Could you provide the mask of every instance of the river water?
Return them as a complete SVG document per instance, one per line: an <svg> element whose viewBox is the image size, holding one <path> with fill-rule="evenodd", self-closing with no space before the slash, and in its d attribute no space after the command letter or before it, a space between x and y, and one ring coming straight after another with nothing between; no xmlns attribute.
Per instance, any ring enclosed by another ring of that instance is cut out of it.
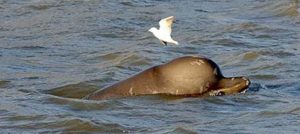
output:
<svg viewBox="0 0 300 134"><path fill-rule="evenodd" d="M296 0L196 0L164 0L160 1L144 0L31 0L0 0L0 133L173 133L280 133L299 133L300 129L300 35L300 2ZM180 98L168 96L147 96L126 98L113 100L91 101L80 99L85 95L126 78L152 66L165 63L175 58L187 55L203 55L215 61L220 67L225 76L248 76L253 84L245 94L217 97ZM179 46L164 46L148 32L149 27L158 26L159 19L172 15L177 18L173 25L173 38L180 42Z"/></svg>

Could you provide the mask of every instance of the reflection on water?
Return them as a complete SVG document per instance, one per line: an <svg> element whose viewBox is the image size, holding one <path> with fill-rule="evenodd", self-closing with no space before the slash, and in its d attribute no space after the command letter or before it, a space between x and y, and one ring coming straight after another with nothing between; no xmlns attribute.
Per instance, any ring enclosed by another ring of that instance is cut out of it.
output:
<svg viewBox="0 0 300 134"><path fill-rule="evenodd" d="M28 0L24 1L12 0L0 0L0 133L57 133L61 132L74 133L190 133L297 133L299 129L299 89L300 71L299 67L300 45L300 5L299 0L285 0L261 1L253 0L243 1L239 0L227 1L218 0L212 1L151 1L147 0L135 1L60 0ZM79 99L85 95L126 78L152 66L164 63L183 55L203 55L212 59L220 65L222 71L225 76L248 76L253 82L246 94L218 97L186 98L174 96L143 96L113 100L91 101ZM174 22L172 36L182 45L176 46L161 46L159 41L148 32L149 28L157 23L162 18L173 14L176 18Z"/></svg>

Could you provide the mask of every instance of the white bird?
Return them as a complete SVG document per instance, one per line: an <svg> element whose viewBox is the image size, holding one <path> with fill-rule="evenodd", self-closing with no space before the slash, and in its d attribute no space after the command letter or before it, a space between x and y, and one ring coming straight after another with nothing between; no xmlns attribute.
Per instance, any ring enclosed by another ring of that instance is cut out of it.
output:
<svg viewBox="0 0 300 134"><path fill-rule="evenodd" d="M159 27L160 25L159 29L158 29L154 27L150 28L149 31L153 33L154 36L160 40L163 45L167 45L167 43L172 43L178 45L178 42L172 39L171 35L172 29L172 25L174 18L174 16L169 16L169 17L162 19L159 21Z"/></svg>

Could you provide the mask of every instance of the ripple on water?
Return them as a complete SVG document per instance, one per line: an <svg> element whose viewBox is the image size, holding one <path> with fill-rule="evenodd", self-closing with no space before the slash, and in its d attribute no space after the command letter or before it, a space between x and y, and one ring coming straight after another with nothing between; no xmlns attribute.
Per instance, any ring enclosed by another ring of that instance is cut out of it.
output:
<svg viewBox="0 0 300 134"><path fill-rule="evenodd" d="M275 80L280 78L276 75L270 74L258 74L256 75L250 75L250 77L261 80Z"/></svg>
<svg viewBox="0 0 300 134"><path fill-rule="evenodd" d="M243 59L246 60L251 60L252 61L258 59L260 56L261 55L256 52L252 51L249 52L247 52L243 53Z"/></svg>
<svg viewBox="0 0 300 134"><path fill-rule="evenodd" d="M124 1L120 2L120 4L131 7L150 7L156 5L152 2L150 2L146 0L141 0L140 2L130 1Z"/></svg>
<svg viewBox="0 0 300 134"><path fill-rule="evenodd" d="M240 45L244 45L244 43L237 40L230 39L226 39L222 38L224 39L219 39L215 40L214 44L219 45L230 47L236 47Z"/></svg>
<svg viewBox="0 0 300 134"><path fill-rule="evenodd" d="M296 55L294 53L281 50L263 50L258 52L259 54L268 56L273 57L282 58L294 56Z"/></svg>
<svg viewBox="0 0 300 134"><path fill-rule="evenodd" d="M265 118L273 118L279 116L281 116L285 114L289 114L291 112L287 111L279 111L273 110L271 111L262 111L258 113L258 116ZM296 110L298 109L300 108L296 108Z"/></svg>
<svg viewBox="0 0 300 134"><path fill-rule="evenodd" d="M9 82L10 81L0 80L0 88L2 88L6 87Z"/></svg>
<svg viewBox="0 0 300 134"><path fill-rule="evenodd" d="M15 49L19 50L17 49L24 50L32 51L39 50L47 50L48 48L47 47L36 45L38 46L33 45L29 44L31 45L19 46L13 47L10 49Z"/></svg>
<svg viewBox="0 0 300 134"><path fill-rule="evenodd" d="M105 67L111 66L120 67L138 67L151 65L151 63L149 59L144 57L143 55L138 54L138 52L134 52L133 51L125 53L123 52L110 52L106 54L97 55L93 55L89 56L89 58L84 61L86 62L91 63L100 62L98 61L102 62L98 65L104 68Z"/></svg>
<svg viewBox="0 0 300 134"><path fill-rule="evenodd" d="M280 1L264 3L262 2L255 2L253 5L255 6L248 6L244 8L252 11L244 14L240 17L244 19L246 15L248 19L250 18L261 19L265 19L277 17L282 17L286 16L291 17L295 17L299 16L299 10L298 12L299 4L299 0L291 0L287 1Z"/></svg>
<svg viewBox="0 0 300 134"><path fill-rule="evenodd" d="M152 131L151 129L150 133L156 133L171 134L197 134L197 131L192 129L190 126L186 125L182 125L178 124L175 128L171 127L173 128L164 127L166 128L152 128ZM149 133L149 131L150 130L142 130L138 132L142 133Z"/></svg>
<svg viewBox="0 0 300 134"><path fill-rule="evenodd" d="M40 115L26 115L28 116L24 115L18 115L14 116L8 117L8 120L13 121L32 121L32 122L46 119L47 117L48 116Z"/></svg>
<svg viewBox="0 0 300 134"><path fill-rule="evenodd" d="M51 8L54 7L58 7L61 2L62 1L58 1L50 0L48 1L39 1L28 4L26 7L29 9L40 11L46 10Z"/></svg>
<svg viewBox="0 0 300 134"><path fill-rule="evenodd" d="M100 131L104 133L122 133L126 132L126 128L118 124L110 123L100 123L88 120L82 118L64 117L60 118L53 121L50 119L45 119L38 122L26 122L20 123L16 125L12 125L2 126L2 128L6 128L23 129L30 130L34 132L42 132L51 133L56 132L75 133L79 133L100 132Z"/></svg>
<svg viewBox="0 0 300 134"><path fill-rule="evenodd" d="M270 9L276 14L279 16L284 16L295 17L299 16L299 10L298 12L299 4L299 0L292 0L292 2L288 3L279 3L281 2L274 4L274 7L268 7L273 9Z"/></svg>

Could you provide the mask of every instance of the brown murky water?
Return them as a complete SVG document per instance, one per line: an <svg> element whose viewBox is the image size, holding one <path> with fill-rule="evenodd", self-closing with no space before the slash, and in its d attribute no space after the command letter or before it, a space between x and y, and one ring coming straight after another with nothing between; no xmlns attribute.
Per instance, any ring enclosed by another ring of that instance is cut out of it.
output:
<svg viewBox="0 0 300 134"><path fill-rule="evenodd" d="M179 133L298 133L300 124L300 63L300 4L298 0L236 0L226 1L222 0L158 1L143 0L137 1L124 0L120 1L92 0L0 0L0 133L7 133ZM93 91L112 84L157 64L161 64L184 55L203 55L210 58L220 65L224 76L236 76L241 75L248 76L253 83L246 94L230 96L197 98L181 98L166 96L148 96L127 98L115 100L93 101L82 100L81 97ZM157 26L160 19L170 15L176 16L176 20L173 26L173 37L181 43L179 46L162 46L147 30L153 26Z"/></svg>

